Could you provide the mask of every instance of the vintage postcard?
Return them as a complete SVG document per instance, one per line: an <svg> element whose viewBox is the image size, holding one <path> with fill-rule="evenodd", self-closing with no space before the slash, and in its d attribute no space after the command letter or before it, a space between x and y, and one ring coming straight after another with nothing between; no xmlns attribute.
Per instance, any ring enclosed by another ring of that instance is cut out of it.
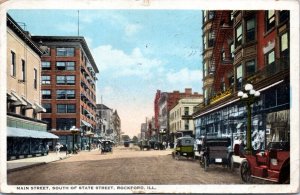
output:
<svg viewBox="0 0 300 195"><path fill-rule="evenodd" d="M295 1L248 1L142 0L91 0L81 1L31 0L23 1L11 0L0 3L0 48L1 58L0 75L2 83L0 87L1 117L0 130L1 178L0 193L226 193L299 193L299 3Z"/></svg>

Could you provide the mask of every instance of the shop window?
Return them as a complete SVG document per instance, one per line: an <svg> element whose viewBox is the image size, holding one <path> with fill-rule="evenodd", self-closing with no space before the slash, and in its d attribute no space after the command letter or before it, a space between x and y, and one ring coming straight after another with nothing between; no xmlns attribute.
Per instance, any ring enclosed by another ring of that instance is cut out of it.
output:
<svg viewBox="0 0 300 195"><path fill-rule="evenodd" d="M56 121L56 129L59 130L70 130L72 126L76 126L76 119L74 118L57 118Z"/></svg>
<svg viewBox="0 0 300 195"><path fill-rule="evenodd" d="M75 49L73 48L57 48L56 53L57 51L56 55L58 56L67 57L65 56L69 57L74 56L75 52Z"/></svg>
<svg viewBox="0 0 300 195"><path fill-rule="evenodd" d="M283 105L289 104L290 100L290 96L289 92L290 90L288 86L286 85L282 85L278 87L277 92L277 104L278 106Z"/></svg>
<svg viewBox="0 0 300 195"><path fill-rule="evenodd" d="M51 70L51 65L49 61L43 61L42 63L41 61L42 70Z"/></svg>
<svg viewBox="0 0 300 195"><path fill-rule="evenodd" d="M290 16L289 10L283 10L279 11L279 23L281 23L287 20L288 18L289 20L289 14Z"/></svg>
<svg viewBox="0 0 300 195"><path fill-rule="evenodd" d="M11 52L11 76L14 76L15 78L16 74L16 56L14 52L12 50Z"/></svg>
<svg viewBox="0 0 300 195"><path fill-rule="evenodd" d="M51 84L51 76L49 75L43 75L42 78L42 84L44 85Z"/></svg>
<svg viewBox="0 0 300 195"><path fill-rule="evenodd" d="M42 93L42 99L51 99L51 90L43 90L41 91Z"/></svg>
<svg viewBox="0 0 300 195"><path fill-rule="evenodd" d="M253 75L255 73L256 69L256 65L255 60L249 60L251 61L247 61L245 64L246 68L246 75L249 76Z"/></svg>
<svg viewBox="0 0 300 195"><path fill-rule="evenodd" d="M22 106L20 109L20 114L24 116L26 116L26 110L25 106Z"/></svg>
<svg viewBox="0 0 300 195"><path fill-rule="evenodd" d="M271 108L276 106L276 90L268 90L265 94L265 106L266 110L267 108Z"/></svg>
<svg viewBox="0 0 300 195"><path fill-rule="evenodd" d="M273 10L267 10L269 11L265 11L265 31L267 32L273 28L274 26L275 28L275 11Z"/></svg>
<svg viewBox="0 0 300 195"><path fill-rule="evenodd" d="M242 34L243 29L242 28L242 24L241 24L237 26L235 30L235 48L236 48L242 44L243 35Z"/></svg>
<svg viewBox="0 0 300 195"><path fill-rule="evenodd" d="M49 103L43 103L42 106L46 109L46 113L51 113L52 111L51 104Z"/></svg>
<svg viewBox="0 0 300 195"><path fill-rule="evenodd" d="M246 22L246 42L253 41L255 40L255 18L250 18L252 19L248 19Z"/></svg>

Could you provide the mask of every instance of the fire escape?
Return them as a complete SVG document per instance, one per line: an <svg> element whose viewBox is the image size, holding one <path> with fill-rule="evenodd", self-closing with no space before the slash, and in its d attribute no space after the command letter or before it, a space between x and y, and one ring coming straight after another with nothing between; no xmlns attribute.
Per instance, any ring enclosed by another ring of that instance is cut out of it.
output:
<svg viewBox="0 0 300 195"><path fill-rule="evenodd" d="M214 74L214 80L213 87L214 95L221 90L221 82L225 82L226 79L228 79L228 74L232 74L233 68L231 56L230 52L226 51L226 49L230 51L229 43L227 48L224 48L224 42L230 43L228 42L234 39L232 35L233 31L232 25L230 22L230 15L231 11L215 11L214 18L212 22L211 30L212 34L212 39L215 39L214 43L213 48L210 64L210 73ZM226 57L223 59L222 53Z"/></svg>

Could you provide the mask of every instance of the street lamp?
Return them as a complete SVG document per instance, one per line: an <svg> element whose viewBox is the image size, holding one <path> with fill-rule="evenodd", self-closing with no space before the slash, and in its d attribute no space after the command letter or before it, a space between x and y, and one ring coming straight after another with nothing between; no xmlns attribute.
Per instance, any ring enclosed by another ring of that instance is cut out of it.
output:
<svg viewBox="0 0 300 195"><path fill-rule="evenodd" d="M72 146L73 154L75 154L75 146L74 148L75 144L75 135L80 132L79 129L74 126L72 126L70 130L73 136L73 141L72 145L73 147Z"/></svg>
<svg viewBox="0 0 300 195"><path fill-rule="evenodd" d="M89 152L91 149L91 142L90 138L94 135L94 133L90 131L88 131L87 133L86 131L86 136L90 137L89 138Z"/></svg>
<svg viewBox="0 0 300 195"><path fill-rule="evenodd" d="M247 129L246 134L247 146L246 144L248 154L250 154L252 153L251 134L251 123L252 125L251 118L251 114L252 116L251 110L251 106L256 100L260 95L260 92L253 89L253 85L248 83L248 84L245 85L244 90L245 91L240 91L238 92L238 96L242 102L243 101L246 105L247 111Z"/></svg>

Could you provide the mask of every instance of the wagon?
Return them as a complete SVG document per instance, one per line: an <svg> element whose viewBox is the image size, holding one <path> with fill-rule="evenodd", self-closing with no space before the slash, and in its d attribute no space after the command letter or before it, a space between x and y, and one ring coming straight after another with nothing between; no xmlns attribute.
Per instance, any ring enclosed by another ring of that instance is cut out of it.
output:
<svg viewBox="0 0 300 195"><path fill-rule="evenodd" d="M245 183L249 183L252 177L253 178L265 180L276 183L290 183L290 142L270 142L268 145L266 150L264 151L252 154L245 154L245 159L241 162L240 172L241 178Z"/></svg>
<svg viewBox="0 0 300 195"><path fill-rule="evenodd" d="M206 172L210 164L222 165L223 167L227 166L228 168L230 165L230 154L228 148L231 144L231 142L230 138L212 138L208 139L203 139L203 141L200 154L200 165L203 167Z"/></svg>
<svg viewBox="0 0 300 195"><path fill-rule="evenodd" d="M192 157L193 159L194 155L194 138L188 136L186 137L181 137L176 140L176 146L173 152L172 153L172 157L177 160L181 159L179 158L181 157L185 157L187 158Z"/></svg>

